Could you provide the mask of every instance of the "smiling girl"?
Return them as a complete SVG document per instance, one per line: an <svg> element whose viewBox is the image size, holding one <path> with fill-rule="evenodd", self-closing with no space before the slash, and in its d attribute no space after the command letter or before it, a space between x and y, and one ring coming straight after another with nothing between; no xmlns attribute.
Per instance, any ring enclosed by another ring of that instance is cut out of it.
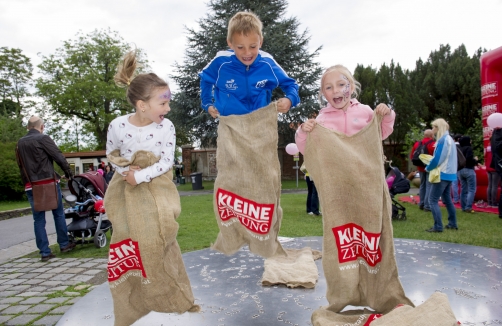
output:
<svg viewBox="0 0 502 326"><path fill-rule="evenodd" d="M161 157L158 162L144 169L134 166L119 167L112 163L115 169L128 184L135 185L147 182L171 169L174 163L175 135L175 128L171 121L164 117L170 110L169 104L171 97L171 93L167 83L153 73L134 75L137 65L135 51L127 53L115 77L116 84L127 88L126 95L129 103L136 109L135 113L130 114L116 118L109 125L106 148L107 156L113 151L119 149L121 158L130 159L135 152L139 150L149 151Z"/></svg>
<svg viewBox="0 0 502 326"><path fill-rule="evenodd" d="M106 150L108 160L116 169L105 195L106 213L113 226L108 263L108 279L114 306L115 326L132 324L150 311L182 313L188 311L198 311L199 307L194 304L194 298L176 238L179 226L176 221L181 211L180 198L173 181L172 168L174 163L175 137L175 128L171 121L164 117L170 110L169 104L171 95L168 84L153 73L146 73L135 75L137 64L135 52L128 52L114 77L116 84L125 87L127 100L135 108L135 112L115 119L109 125Z"/></svg>
<svg viewBox="0 0 502 326"><path fill-rule="evenodd" d="M381 123L382 139L386 139L393 131L393 127L395 118L395 113L386 104L379 104L374 111L369 106L359 103L356 98L360 89L360 85L354 78L347 68L341 65L336 65L327 69L324 73L321 79L321 87L319 96L321 102L327 102L327 106L321 109L316 119L310 119L303 123L296 133L296 143L300 152L304 153L305 145L308 132L312 131L317 123L329 129L343 133L350 136L356 133L362 129L373 119L373 114L384 116Z"/></svg>

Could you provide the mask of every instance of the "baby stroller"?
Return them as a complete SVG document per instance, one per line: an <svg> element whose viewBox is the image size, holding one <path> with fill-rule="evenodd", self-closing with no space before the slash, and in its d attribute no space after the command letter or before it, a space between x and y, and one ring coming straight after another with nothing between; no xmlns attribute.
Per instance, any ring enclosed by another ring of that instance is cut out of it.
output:
<svg viewBox="0 0 502 326"><path fill-rule="evenodd" d="M65 201L70 204L70 208L65 209L65 218L72 219L72 222L67 226L70 240L76 243L84 244L93 242L98 249L106 246L107 242L106 233L108 230L113 231L112 226L110 221L106 219L106 212L103 204L103 200L107 185L103 177L99 172L91 171L76 176L70 180L68 185L71 195L65 196Z"/></svg>
<svg viewBox="0 0 502 326"><path fill-rule="evenodd" d="M390 166L390 169L386 179L389 187L389 192L391 197L392 203L392 219L397 220L406 220L406 208L396 201L394 197L397 194L406 193L410 190L410 185L409 181L400 170L396 167Z"/></svg>

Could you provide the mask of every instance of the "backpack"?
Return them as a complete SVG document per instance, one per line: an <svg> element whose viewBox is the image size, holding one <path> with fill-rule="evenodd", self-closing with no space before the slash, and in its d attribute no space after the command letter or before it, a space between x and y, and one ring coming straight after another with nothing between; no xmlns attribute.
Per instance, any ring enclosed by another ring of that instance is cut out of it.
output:
<svg viewBox="0 0 502 326"><path fill-rule="evenodd" d="M465 168L466 164L466 159L461 150L459 146L456 146L457 150L457 171L461 170L461 169Z"/></svg>
<svg viewBox="0 0 502 326"><path fill-rule="evenodd" d="M422 154L430 154L428 151L427 146L434 140L431 140L425 143L424 143L420 140L419 144L416 149L413 153L412 158L412 163L414 166L421 167L425 167L425 164L420 160L419 155ZM464 157L464 161L465 163L465 159Z"/></svg>

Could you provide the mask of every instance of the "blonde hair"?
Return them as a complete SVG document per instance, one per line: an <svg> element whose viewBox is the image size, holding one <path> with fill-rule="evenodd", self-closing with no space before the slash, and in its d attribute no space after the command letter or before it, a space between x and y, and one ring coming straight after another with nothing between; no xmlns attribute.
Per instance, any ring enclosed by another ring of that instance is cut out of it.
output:
<svg viewBox="0 0 502 326"><path fill-rule="evenodd" d="M146 102L150 100L153 92L155 89L168 87L168 83L153 73L136 74L136 69L140 67L136 55L136 51L133 50L125 54L124 58L117 68L117 72L114 77L115 83L120 87L127 87L126 96L129 103L136 108L136 105L139 100Z"/></svg>
<svg viewBox="0 0 502 326"><path fill-rule="evenodd" d="M335 65L326 69L321 78L319 94L318 95L319 103L324 107L325 101L323 98L323 88L325 77L330 73L336 71L345 76L349 81L352 87L353 84L353 90L351 94L351 98L357 98L361 90L361 86L359 82L355 79L351 73L345 66L341 65Z"/></svg>
<svg viewBox="0 0 502 326"><path fill-rule="evenodd" d="M431 126L436 126L438 129L436 136L437 141L438 140L449 130L449 126L447 122L443 119L442 118L438 118L431 123Z"/></svg>
<svg viewBox="0 0 502 326"><path fill-rule="evenodd" d="M230 20L228 26L227 37L227 41L232 42L232 37L235 33L242 34L246 36L250 33L257 33L262 41L263 37L262 31L263 25L259 18L254 13L250 12L237 12Z"/></svg>

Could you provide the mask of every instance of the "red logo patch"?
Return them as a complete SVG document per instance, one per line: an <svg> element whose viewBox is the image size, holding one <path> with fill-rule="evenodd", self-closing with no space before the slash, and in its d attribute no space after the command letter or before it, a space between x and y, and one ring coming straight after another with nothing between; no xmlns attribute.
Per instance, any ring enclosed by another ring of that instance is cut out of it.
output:
<svg viewBox="0 0 502 326"><path fill-rule="evenodd" d="M379 245L381 234L379 233L371 233L367 232L359 225L353 223L349 223L344 225L333 228L332 229L337 245L339 263L343 263L356 260L359 257L364 258L370 267L374 267L377 263L381 261L381 251Z"/></svg>
<svg viewBox="0 0 502 326"><path fill-rule="evenodd" d="M137 242L130 239L125 239L125 240L110 245L108 263L107 270L108 268L108 281L112 282L117 280L125 273L132 270L137 270L141 271L141 275L146 279L146 274L141 259L139 247Z"/></svg>
<svg viewBox="0 0 502 326"><path fill-rule="evenodd" d="M232 218L237 218L241 224L251 231L260 234L267 234L270 229L274 212L275 206L274 204L261 204L237 195L228 191L221 189L217 189L216 199L219 215L222 221L226 221Z"/></svg>
<svg viewBox="0 0 502 326"><path fill-rule="evenodd" d="M373 321L383 316L383 314L371 314L368 318L367 322L362 326L369 326L372 322Z"/></svg>

